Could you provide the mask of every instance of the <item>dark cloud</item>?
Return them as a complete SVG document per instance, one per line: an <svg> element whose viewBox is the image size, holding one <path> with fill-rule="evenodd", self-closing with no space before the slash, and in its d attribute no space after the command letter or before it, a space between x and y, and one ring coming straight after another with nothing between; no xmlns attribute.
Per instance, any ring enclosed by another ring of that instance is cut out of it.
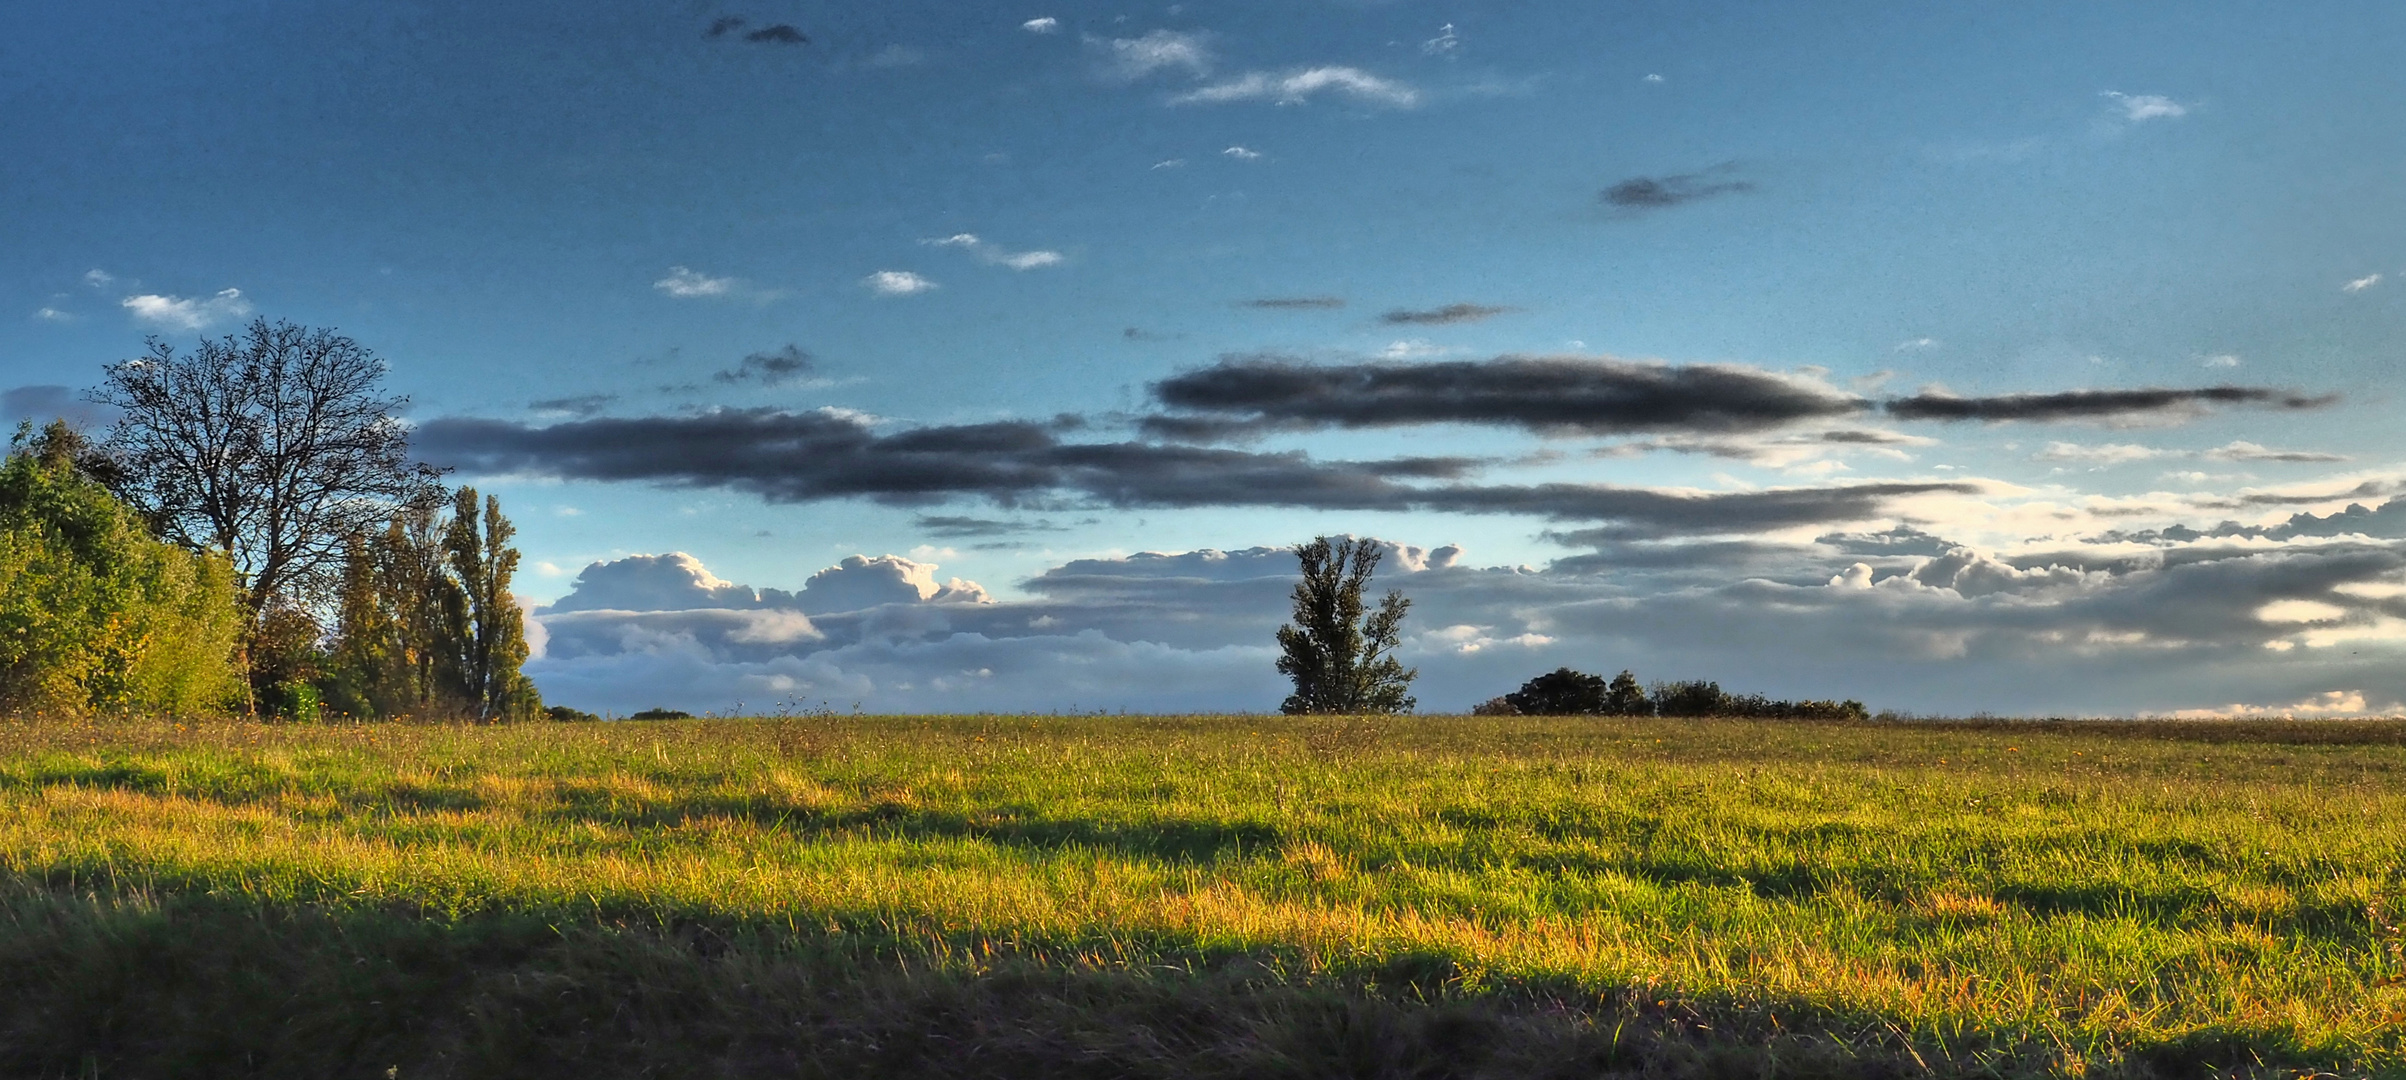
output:
<svg viewBox="0 0 2406 1080"><path fill-rule="evenodd" d="M1439 308L1423 310L1395 309L1381 315L1381 322L1394 325L1444 325L1479 321L1519 310L1513 307L1484 305L1468 303L1454 303Z"/></svg>
<svg viewBox="0 0 2406 1080"><path fill-rule="evenodd" d="M1061 532L1067 529L1044 519L1032 521L1003 520L951 515L922 515L915 521L916 527L931 536L944 539L997 537L1037 532Z"/></svg>
<svg viewBox="0 0 2406 1080"><path fill-rule="evenodd" d="M1573 484L1486 486L1459 482L1483 462L1459 457L1413 457L1366 461L1319 461L1299 452L1257 453L1195 446L1134 443L1063 443L1049 426L1019 421L922 428L881 436L856 416L832 412L791 413L766 409L720 409L689 416L588 419L540 427L502 420L451 418L429 421L416 431L416 445L427 460L467 471L732 489L781 503L860 496L905 505L978 497L1001 506L1040 506L1074 502L1125 508L1292 507L1328 510L1433 510L1477 514L1519 514L1561 521L1618 521L1638 535L1669 535L1843 523L1879 516L1889 499L1935 491L1977 492L1971 484L1897 483L1708 494Z"/></svg>
<svg viewBox="0 0 2406 1080"><path fill-rule="evenodd" d="M747 354L737 366L713 374L714 381L724 383L756 382L764 386L778 386L805 378L814 370L815 360L796 345L789 343L776 351Z"/></svg>
<svg viewBox="0 0 2406 1080"><path fill-rule="evenodd" d="M1901 497L1938 492L1977 494L1982 488L1971 483L1887 482L1828 487L1717 493L1689 493L1593 485L1555 484L1443 488L1429 491L1418 504L1430 509L1472 513L1511 513L1564 521L1612 521L1622 523L1624 537L1647 537L1690 534L1764 531L1807 525L1867 520L1882 515L1888 502Z"/></svg>
<svg viewBox="0 0 2406 1080"><path fill-rule="evenodd" d="M118 415L116 409L83 400L72 388L62 385L39 384L16 387L0 392L0 418L12 424L22 421L44 424L55 419L64 419L77 428L94 428L113 423Z"/></svg>
<svg viewBox="0 0 2406 1080"><path fill-rule="evenodd" d="M705 36L714 39L719 38L745 25L745 19L737 16L725 16L713 21Z"/></svg>
<svg viewBox="0 0 2406 1080"><path fill-rule="evenodd" d="M1139 425L1157 438L1215 441L1273 430L1334 426L1356 428L1447 422L1509 425L1546 433L1611 434L1661 430L1719 432L1759 430L1805 419L1850 414L1867 407L1863 400L1808 382L1752 368L1722 365L1673 366L1581 357L1519 357L1417 364L1312 365L1274 356L1232 357L1152 384L1152 392L1164 406L1194 415L1146 417Z"/></svg>
<svg viewBox="0 0 2406 1080"><path fill-rule="evenodd" d="M1667 208L1722 195L1752 192L1757 186L1748 180L1729 178L1735 166L1726 165L1702 172L1656 176L1640 176L1628 178L1605 188L1599 196L1604 203L1628 211L1643 211Z"/></svg>
<svg viewBox="0 0 2406 1080"><path fill-rule="evenodd" d="M1262 298L1244 301L1242 306L1263 309L1284 310L1340 309L1347 303L1341 298L1330 296L1310 296L1306 297Z"/></svg>
<svg viewBox="0 0 2406 1080"><path fill-rule="evenodd" d="M2239 538L2283 541L2304 538L2330 538L2358 535L2381 539L2406 539L2406 499L2391 499L2371 508L2359 501L2326 516L2301 511L2279 525L2255 526L2227 520L2207 530L2183 525L2140 531L2110 531L2087 539L2092 544L2134 543L2166 546L2196 543L2200 541Z"/></svg>
<svg viewBox="0 0 2406 1080"><path fill-rule="evenodd" d="M541 414L565 415L581 418L594 416L619 399L617 394L599 393L576 396L536 400L528 403L528 409Z"/></svg>
<svg viewBox="0 0 2406 1080"><path fill-rule="evenodd" d="M1907 420L1984 421L2049 421L2185 415L2212 405L2251 405L2293 410L2319 408L2336 402L2337 395L2311 396L2273 388L2223 385L2199 388L2141 388L2121 390L2078 390L2053 393L1966 397L1928 391L1908 397L1889 400L1882 405L1889 414Z"/></svg>
<svg viewBox="0 0 2406 1080"><path fill-rule="evenodd" d="M743 35L746 42L788 45L809 45L809 38L796 27L786 24L775 24Z"/></svg>

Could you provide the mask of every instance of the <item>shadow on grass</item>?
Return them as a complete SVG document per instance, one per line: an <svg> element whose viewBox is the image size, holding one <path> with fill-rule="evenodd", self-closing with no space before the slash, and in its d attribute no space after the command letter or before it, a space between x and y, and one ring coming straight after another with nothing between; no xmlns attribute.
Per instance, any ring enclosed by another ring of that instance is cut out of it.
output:
<svg viewBox="0 0 2406 1080"><path fill-rule="evenodd" d="M818 931L714 926L630 927L507 915L446 922L387 912L247 907L231 901L179 897L133 905L22 890L0 902L0 1072L9 1075L475 1076L1136 1077L1862 1077L2047 1075L2064 1064L2035 1040L1905 1040L1878 1017L1832 1017L1792 1003L1682 1003L1635 992L1512 987L1469 994L1449 957L1407 954L1341 978L1284 975L1274 957L1196 957L1176 966L1098 969L1005 955L980 964L934 962L924 947ZM2181 1077L2345 1067L2268 1032L2204 1031L2089 1066L2089 1076Z"/></svg>

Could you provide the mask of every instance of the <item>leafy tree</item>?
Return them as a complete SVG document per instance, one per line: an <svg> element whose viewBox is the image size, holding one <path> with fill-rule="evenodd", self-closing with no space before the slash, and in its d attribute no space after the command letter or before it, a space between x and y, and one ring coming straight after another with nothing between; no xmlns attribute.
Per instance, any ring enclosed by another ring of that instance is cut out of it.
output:
<svg viewBox="0 0 2406 1080"><path fill-rule="evenodd" d="M0 472L0 709L45 712L141 712L177 715L215 711L239 704L244 695L235 649L243 625L231 568L221 556L189 553L154 539L140 517L85 469L102 460L82 437L59 421L36 434L30 424L20 427Z"/></svg>
<svg viewBox="0 0 2406 1080"><path fill-rule="evenodd" d="M1652 696L1655 707L1660 715L1668 717L1703 717L1728 714L1728 699L1717 682L1701 680L1657 683Z"/></svg>
<svg viewBox="0 0 2406 1080"><path fill-rule="evenodd" d="M539 694L520 669L528 654L521 610L508 588L521 555L511 544L515 529L500 512L499 501L464 487L452 497L449 516L431 499L404 506L378 533L354 536L348 546L339 590L336 638L323 683L327 705L349 715L391 717L456 717L489 720L531 719L543 713Z"/></svg>
<svg viewBox="0 0 2406 1080"><path fill-rule="evenodd" d="M1624 669L1610 683L1606 689L1601 711L1605 715L1625 716L1652 715L1655 711L1654 705L1631 671Z"/></svg>
<svg viewBox="0 0 2406 1080"><path fill-rule="evenodd" d="M1276 669L1293 681L1296 690L1280 706L1288 714L1406 712L1417 703L1407 692L1418 671L1404 668L1392 654L1400 643L1400 626L1411 603L1396 591L1387 592L1377 611L1365 614L1363 592L1383 554L1375 541L1322 537L1296 548L1302 576L1293 591L1293 624L1280 627L1276 637L1283 652Z"/></svg>
<svg viewBox="0 0 2406 1080"><path fill-rule="evenodd" d="M1591 715L1603 712L1609 688L1604 678L1564 667L1528 680L1518 691L1503 696L1521 715Z"/></svg>
<svg viewBox="0 0 2406 1080"><path fill-rule="evenodd" d="M148 515L160 535L193 549L219 551L231 563L245 592L246 611L257 619L280 597L310 603L320 598L336 578L346 539L367 531L426 490L438 472L408 460L406 430L396 415L407 399L382 390L383 363L356 342L333 331L259 319L237 336L208 340L188 355L154 336L145 355L112 365L91 399L121 411L106 446L119 465L118 491Z"/></svg>
<svg viewBox="0 0 2406 1080"><path fill-rule="evenodd" d="M501 513L497 497L484 499L481 531L477 491L463 486L455 497L452 520L445 541L450 571L465 602L465 630L458 643L463 652L459 664L463 693L478 720L530 719L542 713L541 697L520 669L530 653L524 634L524 615L509 588L521 554L510 544L516 529Z"/></svg>

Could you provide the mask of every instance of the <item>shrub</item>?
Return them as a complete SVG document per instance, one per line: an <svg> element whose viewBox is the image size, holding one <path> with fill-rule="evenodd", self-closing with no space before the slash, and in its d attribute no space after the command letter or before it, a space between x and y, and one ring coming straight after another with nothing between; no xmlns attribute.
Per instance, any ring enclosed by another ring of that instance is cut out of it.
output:
<svg viewBox="0 0 2406 1080"><path fill-rule="evenodd" d="M1492 698L1473 706L1469 714L1475 716L1514 716L1521 715L1520 711L1509 699L1509 695Z"/></svg>
<svg viewBox="0 0 2406 1080"><path fill-rule="evenodd" d="M658 707L653 707L631 714L628 719L635 720L662 720L691 719L693 715L684 711Z"/></svg>
<svg viewBox="0 0 2406 1080"><path fill-rule="evenodd" d="M78 466L89 446L61 422L38 433L23 425L0 472L0 709L76 713L99 711L192 714L239 708L245 695L236 647L243 625L231 566L220 556L194 554L155 540L139 516Z"/></svg>
<svg viewBox="0 0 2406 1080"><path fill-rule="evenodd" d="M543 715L549 720L556 722L593 722L601 719L595 714L563 705L553 705L544 709Z"/></svg>
<svg viewBox="0 0 2406 1080"><path fill-rule="evenodd" d="M1716 682L1703 680L1656 683L1650 696L1657 714L1668 717L1702 717L1726 714L1730 701Z"/></svg>
<svg viewBox="0 0 2406 1080"><path fill-rule="evenodd" d="M1505 700L1523 715L1590 715L1602 712L1609 686L1603 678L1564 667L1530 679L1517 691L1503 696Z"/></svg>

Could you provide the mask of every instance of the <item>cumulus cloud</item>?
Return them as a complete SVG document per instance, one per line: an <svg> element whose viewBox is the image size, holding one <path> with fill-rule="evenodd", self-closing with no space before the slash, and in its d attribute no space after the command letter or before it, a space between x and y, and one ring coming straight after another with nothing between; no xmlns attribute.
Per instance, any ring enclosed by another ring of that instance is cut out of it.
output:
<svg viewBox="0 0 2406 1080"><path fill-rule="evenodd" d="M2342 291L2349 293L2358 293L2377 285L2383 280L2383 275L2379 273L2373 273L2361 278L2352 280L2342 285Z"/></svg>
<svg viewBox="0 0 2406 1080"><path fill-rule="evenodd" d="M1756 191L1756 185L1750 181L1733 177L1735 165L1727 164L1700 172L1654 176L1637 176L1622 180L1604 189L1599 196L1602 202L1624 211L1635 212L1663 209L1720 196Z"/></svg>
<svg viewBox="0 0 2406 1080"><path fill-rule="evenodd" d="M1206 34L1158 29L1135 38L1117 39L1088 38L1088 45L1098 54L1104 74L1123 81L1136 81L1161 72L1173 72L1199 78L1210 73L1213 62Z"/></svg>
<svg viewBox="0 0 2406 1080"><path fill-rule="evenodd" d="M883 270L872 273L863 279L863 284L880 296L909 296L933 290L939 287L936 283L914 272L891 270Z"/></svg>
<svg viewBox="0 0 2406 1080"><path fill-rule="evenodd" d="M207 298L186 298L155 294L127 295L120 304L137 319L170 329L189 331L201 330L221 321L240 318L251 314L253 309L238 288L227 288Z"/></svg>
<svg viewBox="0 0 2406 1080"><path fill-rule="evenodd" d="M921 241L927 245L962 248L985 262L1023 271L1062 263L1065 259L1060 253L1047 250L1035 250L1015 252L983 240L975 234L961 233L947 237Z"/></svg>
<svg viewBox="0 0 2406 1080"><path fill-rule="evenodd" d="M801 381L809 377L815 369L815 360L796 345L790 343L777 350L748 354L734 367L715 372L712 379L722 383L754 383L766 387L779 386Z"/></svg>
<svg viewBox="0 0 2406 1080"><path fill-rule="evenodd" d="M1047 35L1057 33L1060 28L1059 19L1047 16L1029 19L1021 24L1021 29L1030 33Z"/></svg>
<svg viewBox="0 0 2406 1080"><path fill-rule="evenodd" d="M1508 514L1568 521L1614 521L1647 534L1740 531L1850 522L1875 517L1894 499L1936 492L1972 493L1981 489L1970 483L1895 482L1737 492L1713 492L1582 484L1484 485L1462 482L1481 462L1455 457L1413 457L1363 461L1320 461L1299 452L1257 453L1184 445L1061 442L1057 426L1021 421L919 428L880 436L862 416L827 410L799 414L768 409L720 409L693 415L578 420L541 427L503 420L444 418L422 424L413 442L427 460L481 474L624 481L745 491L779 503L862 496L903 505L975 497L1008 507L1071 500L1120 508L1238 506Z"/></svg>
<svg viewBox="0 0 2406 1080"><path fill-rule="evenodd" d="M1863 697L1873 705L1928 712L2342 714L2406 697L2406 632L2396 620L2406 559L2393 543L2236 548L2202 543L2100 568L1977 550L1899 531L1825 542L1801 548L1735 550L1725 542L1659 545L1657 564L1684 558L1708 572L1666 581L1644 555L1564 560L1548 568L1470 566L1459 549L1391 544L1373 589L1400 588L1413 599L1409 652L1424 674L1416 690L1427 708L1462 709L1555 666L1637 671L1642 678L1714 677L1732 688L1789 697ZM750 607L546 609L547 655L528 666L548 697L589 708L768 706L786 698L892 710L1124 708L1146 710L1266 709L1284 693L1268 640L1285 614L1296 565L1291 550L1266 547L1074 559L1029 578L1023 600L951 603L910 560L857 558L822 574L857 575L859 609L808 613L792 598ZM688 598L716 606L742 594L719 583ZM2220 702L2268 700L2296 706L2225 706ZM682 575L717 582L696 564Z"/></svg>
<svg viewBox="0 0 2406 1080"><path fill-rule="evenodd" d="M1420 103L1420 92L1403 83L1376 76L1356 68L1341 66L1321 66L1277 74L1256 71L1171 97L1171 104L1203 104L1260 101L1284 105L1302 104L1321 94L1332 94L1362 104L1407 109Z"/></svg>
<svg viewBox="0 0 2406 1080"><path fill-rule="evenodd" d="M1201 415L1150 417L1141 422L1147 432L1161 437L1239 437L1264 431L1320 427L1368 428L1433 423L1498 424L1544 433L1605 434L1673 430L1725 432L1768 429L1795 421L1854 414L1868 403L1813 380L1734 365L1668 365L1595 357L1502 357L1481 361L1315 365L1277 356L1229 357L1212 366L1180 373L1152 385L1154 398L1170 410Z"/></svg>
<svg viewBox="0 0 2406 1080"><path fill-rule="evenodd" d="M1909 420L2050 422L2072 420L2178 419L2198 415L2209 406L2242 405L2291 410L2320 408L2338 401L2337 395L2310 396L2294 391L2263 387L2224 385L2200 388L2142 388L2119 390L2084 390L1964 398L1937 389L1885 402L1882 407L1892 416Z"/></svg>
<svg viewBox="0 0 2406 1080"><path fill-rule="evenodd" d="M1255 160L1263 157L1261 153L1240 145L1233 145L1221 151L1223 155L1240 160Z"/></svg>
<svg viewBox="0 0 2406 1080"><path fill-rule="evenodd" d="M2295 719L2301 717L2341 717L2396 714L2402 708L2396 702L2381 710L2370 709L2363 691L2357 690L2332 690L2319 693L2297 702L2285 705L2266 705L2234 703L2215 708L2174 710L2166 715L2178 719L2217 719L2264 718Z"/></svg>
<svg viewBox="0 0 2406 1080"><path fill-rule="evenodd" d="M76 317L70 312L50 306L44 306L36 310L32 316L35 320L50 322L68 322L75 321Z"/></svg>
<svg viewBox="0 0 2406 1080"><path fill-rule="evenodd" d="M1469 303L1455 303L1432 309L1420 310L1402 309L1390 310L1381 316L1381 322L1394 325L1446 325L1481 321L1502 314L1514 312L1517 308Z"/></svg>

